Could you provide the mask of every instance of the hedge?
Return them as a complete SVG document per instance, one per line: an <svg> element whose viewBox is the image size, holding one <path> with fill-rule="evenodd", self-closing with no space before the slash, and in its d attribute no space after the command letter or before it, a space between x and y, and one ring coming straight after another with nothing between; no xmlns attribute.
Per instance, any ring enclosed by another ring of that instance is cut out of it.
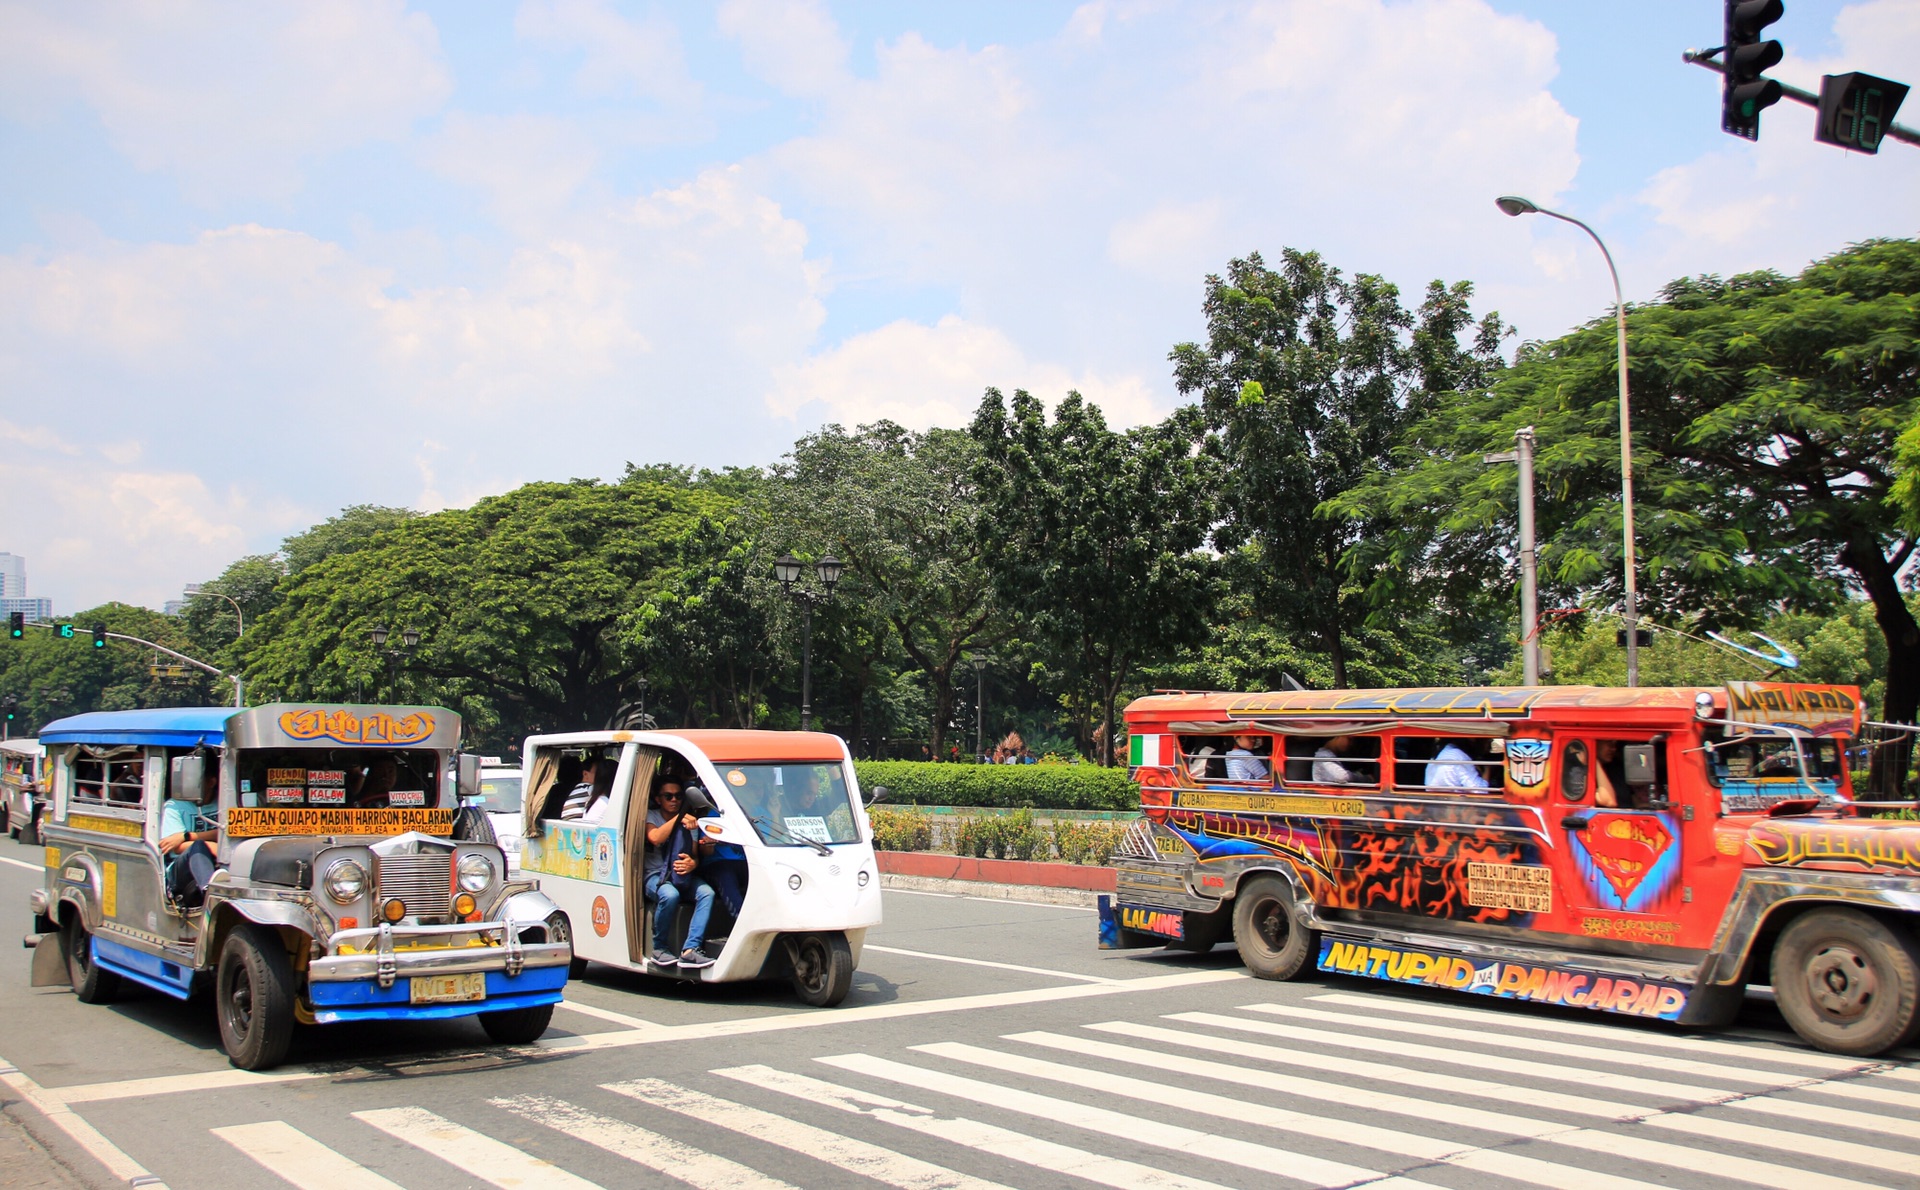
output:
<svg viewBox="0 0 1920 1190"><path fill-rule="evenodd" d="M905 761L856 761L856 773L864 791L882 784L890 789L889 801L899 805L956 806L1003 808L1029 807L1045 810L1126 810L1138 807L1140 798L1125 769L1082 764L991 765Z"/></svg>

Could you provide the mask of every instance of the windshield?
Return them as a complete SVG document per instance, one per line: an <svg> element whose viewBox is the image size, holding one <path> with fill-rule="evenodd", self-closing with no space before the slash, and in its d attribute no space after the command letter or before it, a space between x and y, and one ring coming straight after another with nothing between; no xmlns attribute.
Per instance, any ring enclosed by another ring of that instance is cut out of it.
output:
<svg viewBox="0 0 1920 1190"><path fill-rule="evenodd" d="M1775 779L1797 779L1801 776L1793 739L1785 737L1757 735L1722 744L1711 753L1713 775L1721 782L1739 782ZM1802 741L1809 776L1816 780L1833 781L1841 776L1841 751L1837 741L1828 738Z"/></svg>
<svg viewBox="0 0 1920 1190"><path fill-rule="evenodd" d="M800 846L810 842L826 844L859 842L845 776L839 763L751 764L721 765L720 772L728 790L753 823L762 840L770 845Z"/></svg>
<svg viewBox="0 0 1920 1190"><path fill-rule="evenodd" d="M333 749L300 749L274 748L242 750L237 757L238 804L248 807L387 808L431 808L440 805L440 771L445 758L433 750Z"/></svg>
<svg viewBox="0 0 1920 1190"><path fill-rule="evenodd" d="M522 807L522 776L518 771L502 774L483 774L480 783L480 795L485 810L494 813L518 813Z"/></svg>

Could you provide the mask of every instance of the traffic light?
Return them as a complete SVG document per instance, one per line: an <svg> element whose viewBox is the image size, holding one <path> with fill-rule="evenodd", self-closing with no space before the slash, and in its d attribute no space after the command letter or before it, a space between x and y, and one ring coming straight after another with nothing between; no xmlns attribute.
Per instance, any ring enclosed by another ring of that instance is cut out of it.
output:
<svg viewBox="0 0 1920 1190"><path fill-rule="evenodd" d="M107 630L104 625L95 624L92 629L94 649L104 649L107 644Z"/></svg>
<svg viewBox="0 0 1920 1190"><path fill-rule="evenodd" d="M23 612L15 611L9 614L9 638L15 640L22 639L24 635L25 618Z"/></svg>
<svg viewBox="0 0 1920 1190"><path fill-rule="evenodd" d="M8 695L0 699L0 708L4 709L5 722L10 723L15 721L18 702L16 696Z"/></svg>
<svg viewBox="0 0 1920 1190"><path fill-rule="evenodd" d="M58 636L63 639L72 639L75 635L75 629L73 624L69 623L61 623L56 626L56 631Z"/></svg>
<svg viewBox="0 0 1920 1190"><path fill-rule="evenodd" d="M1784 53L1777 40L1761 40L1760 31L1781 18L1785 9L1781 0L1724 0L1725 71L1723 86L1723 130L1746 139L1758 141L1760 110L1778 102L1783 94L1779 82L1762 77L1764 71L1779 63Z"/></svg>
<svg viewBox="0 0 1920 1190"><path fill-rule="evenodd" d="M1649 648L1653 642L1653 630L1645 628L1636 628L1635 632L1637 648ZM1627 630L1623 627L1616 629L1616 643L1618 647L1625 648L1627 641Z"/></svg>
<svg viewBox="0 0 1920 1190"><path fill-rule="evenodd" d="M1819 105L1819 121L1815 132L1816 140L1869 154L1875 154L1909 89L1907 85L1858 72L1823 76Z"/></svg>

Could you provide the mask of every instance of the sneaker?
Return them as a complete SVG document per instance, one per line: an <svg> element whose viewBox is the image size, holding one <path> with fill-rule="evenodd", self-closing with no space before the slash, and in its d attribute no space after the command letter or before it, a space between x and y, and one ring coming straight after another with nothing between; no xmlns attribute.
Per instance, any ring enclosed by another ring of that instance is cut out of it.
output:
<svg viewBox="0 0 1920 1190"><path fill-rule="evenodd" d="M678 965L683 968L694 969L702 969L714 965L715 960L699 950L687 949L681 954L678 960Z"/></svg>
<svg viewBox="0 0 1920 1190"><path fill-rule="evenodd" d="M654 952L650 960L653 965L663 967L673 967L679 965L679 961L668 950L660 949Z"/></svg>

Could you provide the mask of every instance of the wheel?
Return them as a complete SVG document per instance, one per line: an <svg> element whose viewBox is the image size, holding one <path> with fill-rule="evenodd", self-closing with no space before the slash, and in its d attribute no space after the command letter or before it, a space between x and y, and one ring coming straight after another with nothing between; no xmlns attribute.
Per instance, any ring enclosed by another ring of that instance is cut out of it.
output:
<svg viewBox="0 0 1920 1190"><path fill-rule="evenodd" d="M246 924L231 932L223 946L217 968L216 1010L222 1043L233 1066L248 1070L266 1070L278 1065L286 1054L293 1033L293 979L288 959L277 935Z"/></svg>
<svg viewBox="0 0 1920 1190"><path fill-rule="evenodd" d="M1810 1043L1824 1050L1858 1056L1874 1056L1898 1045L1920 1028L1920 949L1911 938L1861 910L1835 907L1813 910L1795 919L1779 936L1771 958L1772 981L1778 1006L1793 1029Z"/></svg>
<svg viewBox="0 0 1920 1190"><path fill-rule="evenodd" d="M805 1002L816 1007L832 1007L838 1005L850 991L853 968L851 949L843 933L806 933L789 939L793 986L796 994Z"/></svg>
<svg viewBox="0 0 1920 1190"><path fill-rule="evenodd" d="M40 828L41 810L37 805L32 811L27 823L20 832L20 841L29 846L38 846L41 842Z"/></svg>
<svg viewBox="0 0 1920 1190"><path fill-rule="evenodd" d="M479 1020L491 1040L497 1044L508 1045L527 1045L538 1039L547 1030L553 1011L553 1004L479 1014Z"/></svg>
<svg viewBox="0 0 1920 1190"><path fill-rule="evenodd" d="M18 837L18 829L12 821L12 816L10 808L4 802L0 800L0 830L12 837Z"/></svg>
<svg viewBox="0 0 1920 1190"><path fill-rule="evenodd" d="M83 1003L96 1004L111 1002L120 990L120 976L100 968L93 960L91 935L86 929L77 909L63 927L65 938L69 977L74 993Z"/></svg>
<svg viewBox="0 0 1920 1190"><path fill-rule="evenodd" d="M1292 979L1305 969L1316 948L1317 938L1315 931L1299 928L1292 918L1293 892L1284 880L1276 876L1257 876L1248 881L1236 895L1233 916L1233 937L1243 962L1252 974L1259 978L1279 980Z"/></svg>

